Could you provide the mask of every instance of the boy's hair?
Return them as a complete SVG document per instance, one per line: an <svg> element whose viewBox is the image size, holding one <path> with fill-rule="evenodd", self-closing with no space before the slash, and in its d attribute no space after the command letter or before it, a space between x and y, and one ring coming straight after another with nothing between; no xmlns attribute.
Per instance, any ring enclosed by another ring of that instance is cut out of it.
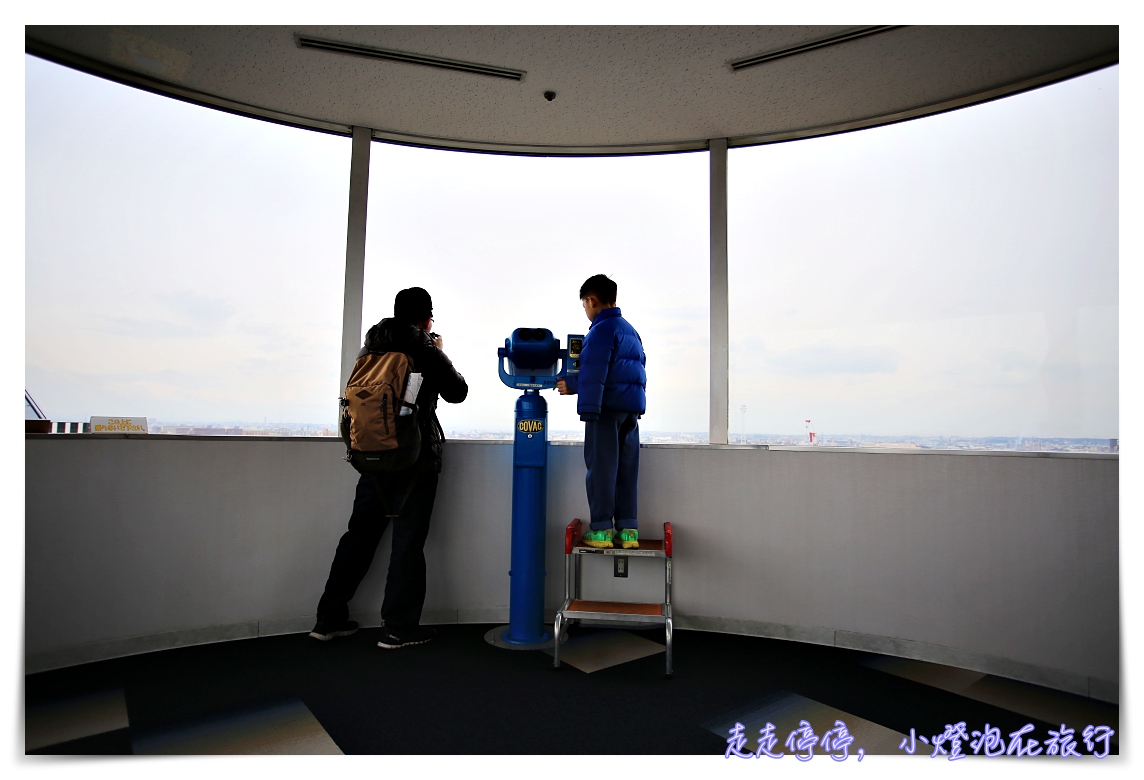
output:
<svg viewBox="0 0 1144 780"><path fill-rule="evenodd" d="M587 279L582 285L579 292L579 298L582 300L590 296L595 296L602 304L615 305L617 296L617 284L605 275L597 274Z"/></svg>
<svg viewBox="0 0 1144 780"><path fill-rule="evenodd" d="M432 299L427 291L419 287L413 287L402 290L396 295L394 305L394 318L400 322L411 324L421 323L432 316Z"/></svg>

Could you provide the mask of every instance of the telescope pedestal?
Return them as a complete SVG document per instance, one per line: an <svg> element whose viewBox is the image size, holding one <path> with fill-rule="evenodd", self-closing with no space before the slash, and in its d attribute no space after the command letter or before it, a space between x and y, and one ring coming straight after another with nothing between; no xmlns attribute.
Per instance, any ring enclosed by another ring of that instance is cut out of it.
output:
<svg viewBox="0 0 1144 780"><path fill-rule="evenodd" d="M554 633L544 627L546 491L548 442L547 406L539 390L556 388L561 377L579 373L579 361L584 335L569 334L569 349L561 349L559 341L545 328L517 328L497 351L499 377L505 385L525 392L517 399L513 454L510 591L510 621L507 630L496 629L486 637L495 646L519 648L542 647L551 642Z"/></svg>
<svg viewBox="0 0 1144 780"><path fill-rule="evenodd" d="M510 645L541 645L550 641L553 635L544 625L545 543L547 458L548 437L546 400L536 390L526 390L517 400L513 458L510 593L510 616L508 629L501 634L500 640Z"/></svg>

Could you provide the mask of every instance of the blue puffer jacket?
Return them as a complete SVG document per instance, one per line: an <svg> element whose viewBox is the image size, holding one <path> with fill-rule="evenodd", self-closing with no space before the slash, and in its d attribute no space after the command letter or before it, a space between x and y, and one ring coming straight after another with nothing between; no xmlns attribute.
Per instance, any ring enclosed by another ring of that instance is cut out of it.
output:
<svg viewBox="0 0 1144 780"><path fill-rule="evenodd" d="M640 335L621 315L620 307L603 309L592 322L583 343L580 361L580 374L566 377L566 383L571 391L578 394L577 410L582 421L597 420L602 409L634 412L642 415L646 408L646 360Z"/></svg>

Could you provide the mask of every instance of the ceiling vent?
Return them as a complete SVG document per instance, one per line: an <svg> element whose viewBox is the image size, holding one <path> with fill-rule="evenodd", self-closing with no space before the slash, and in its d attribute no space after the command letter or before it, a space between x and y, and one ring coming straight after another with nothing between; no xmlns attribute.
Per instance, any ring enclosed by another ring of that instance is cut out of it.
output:
<svg viewBox="0 0 1144 780"><path fill-rule="evenodd" d="M295 41L300 48L318 50L379 60L406 63L517 81L521 81L525 75L523 71L482 64L447 59L426 55L389 50L295 34Z"/></svg>
<svg viewBox="0 0 1144 780"><path fill-rule="evenodd" d="M903 26L876 26L859 28L854 30L796 46L756 55L729 63L733 72L757 65L783 58L796 55L897 29Z"/></svg>

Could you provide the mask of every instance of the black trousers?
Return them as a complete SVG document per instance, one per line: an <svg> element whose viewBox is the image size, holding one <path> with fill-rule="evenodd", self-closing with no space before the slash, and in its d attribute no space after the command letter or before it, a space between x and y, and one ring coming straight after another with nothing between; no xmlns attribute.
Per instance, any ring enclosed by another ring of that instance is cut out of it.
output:
<svg viewBox="0 0 1144 780"><path fill-rule="evenodd" d="M438 481L436 470L430 469L418 477L398 516L393 519L392 549L381 616L387 628L399 630L419 625L426 590L426 570L423 548L428 532ZM382 498L373 480L364 475L359 480L347 532L340 539L325 588L317 609L318 622L336 623L348 619L348 604L370 567L378 545L391 520L384 511Z"/></svg>

